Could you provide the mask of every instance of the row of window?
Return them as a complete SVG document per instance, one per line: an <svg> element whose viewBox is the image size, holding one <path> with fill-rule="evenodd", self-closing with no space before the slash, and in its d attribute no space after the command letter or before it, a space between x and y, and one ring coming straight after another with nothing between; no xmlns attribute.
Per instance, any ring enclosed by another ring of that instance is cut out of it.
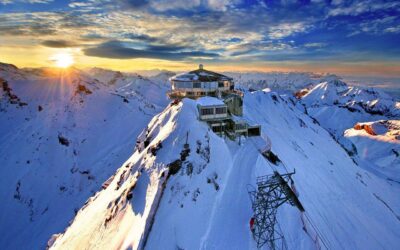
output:
<svg viewBox="0 0 400 250"><path fill-rule="evenodd" d="M214 88L231 87L232 89L233 85L229 81L226 81L222 82L211 82L207 83L197 82L173 82L173 87L176 88Z"/></svg>
<svg viewBox="0 0 400 250"><path fill-rule="evenodd" d="M225 107L216 107L218 108L213 109L215 108L205 108L201 109L201 115L207 115L222 114L226 114L227 112L227 108ZM215 114L214 112L215 109Z"/></svg>
<svg viewBox="0 0 400 250"><path fill-rule="evenodd" d="M217 115L218 114L223 114L227 113L227 108L225 107L219 107L215 109Z"/></svg>
<svg viewBox="0 0 400 250"><path fill-rule="evenodd" d="M193 83L191 82L173 82L173 87L178 88L193 88Z"/></svg>
<svg viewBox="0 0 400 250"><path fill-rule="evenodd" d="M201 109L201 115L213 115L214 113L214 109L212 108L203 108L205 109Z"/></svg>

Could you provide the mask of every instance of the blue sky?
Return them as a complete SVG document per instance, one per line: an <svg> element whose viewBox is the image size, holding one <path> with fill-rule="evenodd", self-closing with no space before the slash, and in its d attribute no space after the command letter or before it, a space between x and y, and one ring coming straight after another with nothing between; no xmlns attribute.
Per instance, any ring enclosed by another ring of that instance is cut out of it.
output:
<svg viewBox="0 0 400 250"><path fill-rule="evenodd" d="M316 67L325 70L353 67L361 72L376 69L377 73L396 75L400 64L400 1L355 1L333 0L329 1L315 0L296 1L292 0L269 0L265 1L247 0L196 0L192 1L178 0L171 1L129 0L54 1L50 0L0 0L0 30L2 42L0 52L7 54L12 46L19 44L24 48L31 46L32 50L57 49L72 49L83 64L94 61L83 57L98 58L102 64L108 59L114 63L120 60L137 65L137 60L162 60L162 65L193 64L199 62L219 66L229 65L237 67L253 66L256 70L262 67L275 69L292 67L298 70L308 70ZM10 60L10 55L3 58Z"/></svg>

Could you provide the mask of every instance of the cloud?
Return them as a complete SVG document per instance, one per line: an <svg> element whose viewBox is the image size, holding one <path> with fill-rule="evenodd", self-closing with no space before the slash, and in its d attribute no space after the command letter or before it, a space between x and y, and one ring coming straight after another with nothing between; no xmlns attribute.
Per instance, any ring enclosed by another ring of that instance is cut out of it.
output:
<svg viewBox="0 0 400 250"><path fill-rule="evenodd" d="M4 5L11 4L21 3L38 4L47 4L54 1L55 0L0 0L0 3Z"/></svg>
<svg viewBox="0 0 400 250"><path fill-rule="evenodd" d="M366 20L356 24L350 26L351 31L353 31L348 35L351 36L362 34L365 33L365 34L380 35L386 33L396 33L396 27L398 23L397 17L393 16L386 16L388 17L383 17L371 19Z"/></svg>
<svg viewBox="0 0 400 250"><path fill-rule="evenodd" d="M118 41L110 41L91 48L87 48L83 50L85 55L90 56L107 58L120 59L148 58L154 59L177 60L182 60L190 58L200 57L205 58L217 58L219 55L215 53L204 52L198 51L186 51L180 50L183 48L167 47L154 47L154 46L144 49L138 49L125 46L122 42Z"/></svg>
<svg viewBox="0 0 400 250"><path fill-rule="evenodd" d="M46 40L42 42L41 45L48 47L55 48L59 48L76 47L77 45L77 44L64 40Z"/></svg>
<svg viewBox="0 0 400 250"><path fill-rule="evenodd" d="M91 2L72 2L68 4L69 7L74 8L80 8L89 7L93 5L93 3Z"/></svg>
<svg viewBox="0 0 400 250"><path fill-rule="evenodd" d="M127 8L138 9L143 8L149 5L149 0L117 0L116 2L123 8Z"/></svg>
<svg viewBox="0 0 400 250"><path fill-rule="evenodd" d="M368 1L372 7L368 9L357 1L333 1L329 3L322 1L272 1L206 0L196 0L192 1L180 0L160 1L98 0L82 1L69 1L69 7L61 11L6 13L0 15L0 34L27 44L40 44L50 47L68 47L83 43L85 55L109 58L154 58L170 60L190 60L201 57L210 58L215 61L244 60L278 60L280 56L287 60L323 58L327 58L327 52L340 47L344 50L358 50L371 57L379 52L375 48L384 47L386 52L394 42L384 37L394 37L399 31L399 18L395 3L387 3L379 1ZM365 35L374 36L375 47L371 45L366 46ZM25 36L23 40L16 36ZM400 57L395 50L394 55Z"/></svg>
<svg viewBox="0 0 400 250"><path fill-rule="evenodd" d="M145 34L127 33L128 34L124 34L123 37L133 40L135 40L147 42L151 43L154 42L158 42L159 40L159 38L153 37L150 36Z"/></svg>
<svg viewBox="0 0 400 250"><path fill-rule="evenodd" d="M43 36L55 34L57 31L53 28L46 25L44 25L37 23L33 23L35 24L25 25L26 26L17 24L11 25L0 25L0 33L5 36L5 35L14 36L36 36L41 35Z"/></svg>
<svg viewBox="0 0 400 250"><path fill-rule="evenodd" d="M355 16L363 14L369 12L369 13L373 13L379 11L397 10L398 11L400 7L400 2L394 1L393 2L387 1L372 0L368 0L366 1L355 1L350 4L338 7L330 10L328 14L330 16L337 16L344 15Z"/></svg>
<svg viewBox="0 0 400 250"><path fill-rule="evenodd" d="M107 37L104 36L96 33L89 32L81 35L80 34L79 40L84 41L92 41L107 40Z"/></svg>
<svg viewBox="0 0 400 250"><path fill-rule="evenodd" d="M321 48L326 46L328 44L324 43L321 43L315 42L313 43L307 43L303 45L305 48Z"/></svg>
<svg viewBox="0 0 400 250"><path fill-rule="evenodd" d="M400 25L398 25L394 27L389 27L384 30L384 32L389 33L400 33Z"/></svg>
<svg viewBox="0 0 400 250"><path fill-rule="evenodd" d="M208 4L209 8L210 8L214 10L222 11L226 11L230 5L231 6L236 2L229 0L207 0Z"/></svg>
<svg viewBox="0 0 400 250"><path fill-rule="evenodd" d="M235 6L235 4L239 3L239 0L193 0L189 1L185 0L153 0L150 4L151 9L160 12L172 11L175 13L180 10L185 10L190 11L195 13L207 11L215 11L220 12L226 11L230 8Z"/></svg>
<svg viewBox="0 0 400 250"><path fill-rule="evenodd" d="M285 23L274 26L270 28L269 37L272 39L280 39L286 37L287 37L296 33L301 33L306 31L312 27L311 25L308 25L302 22L299 22L295 23Z"/></svg>

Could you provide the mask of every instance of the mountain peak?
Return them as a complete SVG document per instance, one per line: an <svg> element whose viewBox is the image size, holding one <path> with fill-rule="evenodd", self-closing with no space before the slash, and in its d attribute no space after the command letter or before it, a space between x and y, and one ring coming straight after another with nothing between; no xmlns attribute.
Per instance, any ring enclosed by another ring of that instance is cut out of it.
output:
<svg viewBox="0 0 400 250"><path fill-rule="evenodd" d="M342 79L342 78L336 75L332 74L326 76L321 79L321 82L327 82L329 84L339 87L347 87L348 85L340 79Z"/></svg>
<svg viewBox="0 0 400 250"><path fill-rule="evenodd" d="M5 70L3 69L10 68L16 70L18 70L18 67L12 64L11 64L0 62L0 70Z"/></svg>

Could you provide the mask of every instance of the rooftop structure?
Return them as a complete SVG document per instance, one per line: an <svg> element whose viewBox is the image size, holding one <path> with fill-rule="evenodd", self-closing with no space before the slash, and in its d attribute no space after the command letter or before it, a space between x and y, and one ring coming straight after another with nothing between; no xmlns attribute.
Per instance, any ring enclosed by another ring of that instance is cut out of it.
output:
<svg viewBox="0 0 400 250"><path fill-rule="evenodd" d="M225 105L224 101L223 100L211 97L202 97L197 100L197 104L202 105L200 106L204 106L221 105Z"/></svg>
<svg viewBox="0 0 400 250"><path fill-rule="evenodd" d="M203 97L197 100L198 105L197 105L199 113L199 119L204 121L221 120L228 119L228 109L226 104L221 100L216 98L210 97Z"/></svg>
<svg viewBox="0 0 400 250"><path fill-rule="evenodd" d="M202 64L200 64L199 69L184 73L179 74L172 77L168 80L171 82L171 90L168 95L172 98L180 98L184 97L197 98L203 96L214 96L225 95L234 92L234 84L233 79L227 76L211 71L205 70Z"/></svg>
<svg viewBox="0 0 400 250"><path fill-rule="evenodd" d="M251 136L259 136L261 133L261 127L258 125L250 125L246 120L241 117L242 112L241 110L242 106L235 109L240 109L240 115L236 117L236 114L231 110L236 110L232 107L231 102L227 102L228 98L223 100L213 97L202 97L197 100L197 104L198 114L199 120L207 122L213 131L214 132L223 135L224 133L229 137L233 139L240 135Z"/></svg>

